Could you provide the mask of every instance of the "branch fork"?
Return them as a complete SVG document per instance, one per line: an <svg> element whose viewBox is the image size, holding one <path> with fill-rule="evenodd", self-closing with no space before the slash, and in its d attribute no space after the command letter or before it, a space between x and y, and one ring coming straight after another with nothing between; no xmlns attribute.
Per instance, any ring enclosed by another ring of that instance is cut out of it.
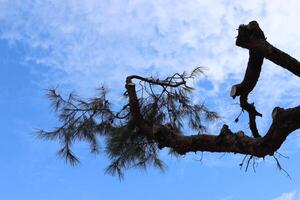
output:
<svg viewBox="0 0 300 200"><path fill-rule="evenodd" d="M236 45L249 50L249 58L245 75L241 83L235 85L231 87L230 95L233 99L239 96L241 109L247 111L249 116L249 124L253 137L246 136L242 130L236 133L232 132L227 125L224 125L219 134L215 135L204 134L187 136L178 134L175 130L170 129L162 124L159 128L148 126L146 121L140 112L137 98L135 88L131 80L137 79L163 86L177 87L186 83L182 81L175 85L170 84L156 80L148 79L137 76L127 76L126 87L128 94L132 117L136 120L136 124L149 139L155 141L160 149L166 147L171 148L181 155L191 152L201 151L214 152L227 152L243 154L258 157L264 157L268 155L273 155L280 147L285 140L287 136L295 130L300 128L300 106L287 109L277 107L273 110L272 115L273 121L267 133L262 138L258 131L256 125L256 116L262 117L262 114L257 111L253 103L248 103L248 97L250 93L255 87L259 78L264 58L266 58L278 65L290 71L295 75L300 76L300 66L298 61L287 54L274 47L266 41L266 37L256 21L252 21L247 25L240 25L236 42Z"/></svg>

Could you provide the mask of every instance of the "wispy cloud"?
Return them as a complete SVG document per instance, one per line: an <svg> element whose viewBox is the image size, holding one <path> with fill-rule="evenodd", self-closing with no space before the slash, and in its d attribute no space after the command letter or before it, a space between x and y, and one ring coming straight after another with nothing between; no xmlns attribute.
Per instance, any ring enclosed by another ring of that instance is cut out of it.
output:
<svg viewBox="0 0 300 200"><path fill-rule="evenodd" d="M39 76L43 75L46 84L61 83L67 83L82 91L91 90L98 86L103 82L111 88L123 88L125 76L129 74L156 75L162 76L175 72L180 72L200 65L206 67L207 81L212 84L212 93L206 89L202 90L202 94L208 95L207 99L213 99L217 101L217 108L221 115L227 118L232 119L239 108L235 105L228 105L228 94L231 84L239 82L242 78L247 62L247 51L236 47L234 42L238 25L255 19L259 21L267 36L269 41L296 57L300 57L300 42L297 35L300 31L300 27L298 19L299 1L293 0L283 3L279 0L275 0L270 3L262 0L235 2L225 0L216 2L203 0L173 1L158 0L154 2L130 0L125 1L73 0L62 1L58 0L47 0L42 2L31 0L1 0L0 5L0 38L13 44L18 43L24 44L30 48L25 57L25 62L38 64L34 70ZM256 101L258 109L266 116L258 125L265 129L272 108L277 105L294 105L299 97L299 79L265 60L261 78L251 99Z"/></svg>
<svg viewBox="0 0 300 200"><path fill-rule="evenodd" d="M287 192L280 195L280 196L273 199L271 200L299 200L300 198L300 194L295 190L296 191Z"/></svg>
<svg viewBox="0 0 300 200"><path fill-rule="evenodd" d="M232 200L233 199L233 195L229 195L227 196L226 196L220 199L221 200Z"/></svg>
<svg viewBox="0 0 300 200"><path fill-rule="evenodd" d="M120 83L119 79L130 73L159 73L165 74L192 68L200 64L210 68L209 73L212 79L221 81L230 73L242 72L242 69L237 70L236 65L229 55L240 54L234 46L235 27L246 19L236 19L238 15L244 12L242 5L229 5L225 2L215 4L208 1L189 1L185 2L157 1L153 3L145 1L95 1L91 0L81 1L46 1L40 2L29 0L24 1L14 0L10 1L3 1L1 5L1 38L14 42L27 43L33 50L27 54L27 59L60 70L66 73L68 79L76 83L78 79L82 80L81 84L90 84L91 79L98 84L100 80ZM246 18L246 14L241 17Z"/></svg>

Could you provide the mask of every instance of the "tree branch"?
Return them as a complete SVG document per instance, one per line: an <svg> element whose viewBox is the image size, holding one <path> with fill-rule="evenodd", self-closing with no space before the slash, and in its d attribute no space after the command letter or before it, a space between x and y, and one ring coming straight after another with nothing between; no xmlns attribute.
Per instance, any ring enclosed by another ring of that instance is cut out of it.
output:
<svg viewBox="0 0 300 200"><path fill-rule="evenodd" d="M133 76L128 76L127 79L128 80L136 79L150 83L155 85L159 85L163 87L167 86L168 87L179 87L181 85L185 85L186 83L186 82L182 77L182 81L181 81L177 83L172 83L169 81L163 81L156 79L156 80L152 78L147 78L136 75L131 75Z"/></svg>
<svg viewBox="0 0 300 200"><path fill-rule="evenodd" d="M236 41L236 45L240 47L245 48L249 50L254 51L266 58L272 62L288 70L295 75L299 77L300 77L300 65L299 61L288 54L278 49L265 40L258 38L252 37L251 39L251 35L247 34L245 34L245 32L247 33L247 26L243 25L242 24L239 28L239 34ZM260 26L257 27L258 31L262 31L259 27Z"/></svg>
<svg viewBox="0 0 300 200"><path fill-rule="evenodd" d="M269 130L265 136L261 138L254 138L247 136L241 131L234 133L229 129L227 125L224 125L219 135L211 135L205 134L186 136L181 135L168 126L162 125L158 127L150 127L140 112L138 100L136 95L135 86L131 81L130 76L127 80L126 87L128 92L130 109L132 116L135 121L137 126L146 137L150 140L154 140L157 144L159 148L167 147L171 148L181 155L190 152L202 151L215 152L226 152L237 153L259 157L263 157L267 155L273 155L276 150L279 149L282 144L290 133L299 128L300 128L300 106L288 109L284 109L277 107L274 109L272 114L273 118L273 122L270 127Z"/></svg>
<svg viewBox="0 0 300 200"><path fill-rule="evenodd" d="M149 140L156 142L159 148L169 147L181 155L190 152L202 151L213 152L227 152L236 153L260 157L264 157L268 155L273 155L280 147L288 135L300 127L300 106L287 109L277 107L273 110L272 115L273 121L268 131L264 137L260 137L256 127L255 116L263 116L255 109L254 104L249 104L247 100L249 93L254 89L259 77L264 57L289 70L299 77L300 71L299 62L285 53L277 49L266 42L264 34L259 27L258 22L252 21L247 26L242 24L239 28L239 33L236 44L239 46L249 49L249 59L246 72L243 81L239 84L233 86L231 93L232 97L240 96L241 108L245 110L249 113L249 122L254 138L247 136L241 131L235 133L231 131L227 125L224 125L219 135L211 135L205 134L186 136L179 134L173 129L167 125L161 125L158 127L152 127L148 126L146 120L144 120L140 111L135 89L132 79L136 78L148 82L165 86L178 87L174 85L167 85L161 82L136 76L131 76L127 77L126 86L128 93L132 117L136 122L136 124Z"/></svg>
<svg viewBox="0 0 300 200"><path fill-rule="evenodd" d="M265 135L261 138L256 126L256 116L263 116L256 109L253 103L248 103L248 96L255 87L259 78L264 57L288 70L300 77L300 65L298 61L287 54L274 47L267 42L263 32L254 20L247 25L240 25L236 44L249 50L249 58L246 71L242 82L233 86L231 92L233 98L239 96L241 111L247 110L249 117L249 126L254 137L246 136L243 131L233 132L225 123L219 134L212 135L208 134L203 123L213 121L218 118L217 114L209 110L203 105L195 104L188 96L193 89L186 84L187 79L192 79L198 74L202 72L199 66L189 75L185 72L181 74L177 73L163 80L142 77L135 75L127 77L125 86L127 91L123 94L128 98L128 103L118 112L111 110L110 104L106 97L106 88L100 88L100 97L86 101L82 100L71 94L66 101L54 90L50 90L48 96L52 100L55 110L59 113L58 117L64 123L52 132L39 131L39 135L44 139L59 140L63 146L59 153L72 163L77 161L71 150L71 146L74 140L87 141L91 146L91 152L96 153L98 148L97 135L105 137L105 152L111 161L107 169L109 173L122 175L122 169L139 166L144 167L150 163L162 169L163 164L158 157L158 150L167 147L181 155L191 152L200 151L230 153L237 153L247 155L246 171L251 161L255 164L255 157L263 157L274 154L293 131L300 128L300 106L287 109L277 107L273 108L271 126ZM195 135L182 135L181 131L185 122L192 129L199 132ZM139 80L141 90L137 90L133 80Z"/></svg>
<svg viewBox="0 0 300 200"><path fill-rule="evenodd" d="M245 135L241 131L234 133L229 129L227 125L224 125L219 135L209 135L205 134L188 136L182 136L171 130L167 126L162 126L156 131L154 140L158 143L159 148L170 147L180 154L184 154L188 152L204 151L213 152L229 152L255 156L258 157L264 157L268 155L273 155L278 150L289 134L300 127L300 106L288 109L276 108L273 110L277 110L272 123L266 135L260 138L253 138Z"/></svg>
<svg viewBox="0 0 300 200"><path fill-rule="evenodd" d="M248 103L248 96L253 89L256 85L259 78L264 57L258 53L254 50L250 49L249 52L249 60L247 66L246 72L244 78L242 82L236 85L232 86L231 92L230 94L234 100L235 96L240 96L240 107L248 112L249 118L249 124L251 132L254 137L260 137L256 124L256 116L262 117L262 114L257 111L253 103ZM247 41L247 42L251 40L264 41L265 37L263 31L259 27L258 23L255 21L251 21L247 26L242 24L239 28L239 33L237 37L237 43L241 43L241 41Z"/></svg>
<svg viewBox="0 0 300 200"><path fill-rule="evenodd" d="M135 76L130 76L126 78L126 83L125 87L128 93L129 103L131 115L133 119L135 124L141 131L145 136L149 138L150 137L152 136L151 133L150 127L148 126L146 121L141 113L140 109L139 100L138 100L135 88L135 84L132 81L133 78L135 78Z"/></svg>

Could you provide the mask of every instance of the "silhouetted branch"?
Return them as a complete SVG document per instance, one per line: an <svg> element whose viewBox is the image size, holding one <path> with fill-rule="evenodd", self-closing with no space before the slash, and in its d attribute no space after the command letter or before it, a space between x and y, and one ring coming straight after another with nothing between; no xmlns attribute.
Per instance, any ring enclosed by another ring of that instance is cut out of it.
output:
<svg viewBox="0 0 300 200"><path fill-rule="evenodd" d="M158 157L158 150L164 148L170 148L171 152L181 155L191 152L211 152L234 153L246 155L241 163L241 167L245 164L247 170L252 161L254 172L257 157L273 156L286 139L289 134L300 128L300 106L286 109L275 107L272 113L273 120L267 133L261 138L256 125L256 116L263 116L256 109L253 103L248 103L248 96L254 89L260 76L263 59L266 58L290 71L300 77L300 66L298 61L287 54L274 47L267 42L263 32L257 22L253 21L246 25L240 25L236 45L249 49L249 59L244 77L242 82L233 86L230 93L233 98L239 96L241 110L247 111L249 118L249 124L253 137L245 135L243 131L233 132L225 123L219 133L214 135L207 133L204 121L214 121L219 118L216 113L209 110L202 104L195 104L190 100L189 95L194 89L186 84L190 80L203 71L198 67L191 74L183 73L176 73L164 79L150 78L134 75L126 77L124 97L129 101L117 112L112 110L109 102L106 97L106 91L102 86L99 97L85 101L72 94L65 100L56 90L49 90L48 96L51 100L54 108L59 113L58 118L62 121L62 125L53 131L40 131L39 135L45 139L58 140L63 144L59 154L63 156L73 164L79 161L70 150L74 141L79 140L87 141L90 145L93 153L98 152L97 136L103 136L105 140L105 152L111 161L106 171L111 174L118 174L121 179L125 168L138 167L144 168L150 164L162 169L164 165ZM185 122L191 129L198 134L190 135L181 133ZM278 168L283 169L277 159L274 155Z"/></svg>

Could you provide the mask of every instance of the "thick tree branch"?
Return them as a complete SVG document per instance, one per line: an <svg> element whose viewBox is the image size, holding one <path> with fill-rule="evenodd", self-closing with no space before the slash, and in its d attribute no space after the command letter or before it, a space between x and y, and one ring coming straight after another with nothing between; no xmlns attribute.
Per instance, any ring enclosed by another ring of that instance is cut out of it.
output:
<svg viewBox="0 0 300 200"><path fill-rule="evenodd" d="M274 47L266 41L265 37L257 22L253 21L246 25L240 25L236 45L249 49L249 58L246 71L242 82L233 86L231 92L233 98L239 96L241 111L247 111L249 118L249 124L253 137L245 135L243 131L233 132L225 123L219 133L213 135L207 134L205 123L218 119L218 115L208 109L202 104L194 103L188 96L193 89L186 84L187 79L192 79L202 72L200 67L193 70L190 74L184 73L180 74L176 73L162 80L134 75L127 77L125 86L127 91L123 94L128 98L128 103L118 112L112 110L109 102L106 97L106 88L100 88L99 97L85 101L72 94L66 99L62 98L55 90L49 90L48 97L52 100L53 106L58 113L58 118L63 122L61 126L51 131L39 131L39 136L45 139L58 140L63 144L59 153L73 165L78 161L71 149L73 141L88 141L92 153L98 153L98 144L97 139L98 135L105 137L105 153L112 162L107 168L108 173L122 175L122 170L132 167L141 167L145 168L148 164L152 164L159 168L163 168L163 164L158 157L158 150L166 147L182 155L187 153L200 151L244 154L246 161L246 171L251 160L254 161L258 157L273 156L281 169L279 162L274 154L293 131L300 128L300 106L287 109L276 107L271 114L273 120L269 129L265 135L261 137L256 126L256 116L263 116L256 109L253 103L248 103L248 97L255 87L259 78L264 57L288 70L300 77L300 65L298 61L287 54ZM183 135L184 123L199 134L191 135ZM134 81L138 82L140 87L137 92Z"/></svg>
<svg viewBox="0 0 300 200"><path fill-rule="evenodd" d="M131 115L133 119L135 124L141 131L146 137L151 138L152 136L151 131L149 126L148 126L146 121L141 113L140 109L139 100L138 100L135 88L135 84L132 81L133 78L135 78L134 76L130 76L126 78L126 83L125 87L128 93L129 103Z"/></svg>
<svg viewBox="0 0 300 200"><path fill-rule="evenodd" d="M249 124L251 132L254 137L260 137L256 124L256 116L262 117L262 114L257 111L253 103L248 103L248 96L253 89L256 85L259 78L264 57L262 55L251 49L249 52L249 60L247 66L246 72L244 78L242 82L232 87L230 95L234 98L237 96L240 96L240 107L248 112L249 118ZM239 34L237 38L237 43L242 40L246 41L255 40L261 41L259 40L265 40L264 34L259 27L258 23L255 21L251 21L247 26L242 24L239 28Z"/></svg>
<svg viewBox="0 0 300 200"><path fill-rule="evenodd" d="M236 42L236 45L244 48L249 49L249 60L246 72L243 81L239 84L233 86L231 92L232 97L240 96L240 104L241 108L247 111L249 115L249 125L251 130L254 137L260 137L259 133L257 129L255 120L256 116L263 116L258 112L257 112L253 104L248 104L247 99L249 94L254 88L258 80L260 73L264 57L268 59L278 65L288 70L294 74L300 77L300 65L299 61L282 51L274 47L266 41L265 37L263 32L256 21L252 21L247 25L240 25Z"/></svg>
<svg viewBox="0 0 300 200"><path fill-rule="evenodd" d="M288 54L278 49L265 40L260 39L258 38L252 37L248 34L244 34L245 32L247 33L247 26L243 25L242 24L239 28L239 36L238 36L236 41L236 45L256 52L274 63L288 70L295 75L299 77L300 77L300 65L299 61ZM258 25L258 30L261 31L261 30Z"/></svg>
<svg viewBox="0 0 300 200"><path fill-rule="evenodd" d="M239 26L239 35L237 39L237 45L249 49L249 59L244 79L240 84L233 86L231 93L232 97L240 96L241 107L249 113L249 124L252 132L255 138L247 136L241 131L235 133L231 131L227 125L224 125L219 135L211 135L205 134L186 136L178 134L173 128L166 125L162 125L158 127L153 127L149 126L139 110L139 104L134 85L131 80L135 78L148 82L160 85L162 82L135 76L128 76L126 83L126 87L128 92L130 109L133 118L136 122L137 126L148 139L157 143L159 148L167 147L171 148L180 154L184 154L188 152L204 151L211 152L227 152L236 153L260 157L264 157L268 155L273 155L280 147L288 135L300 127L300 106L287 109L277 107L273 110L272 115L273 121L268 131L263 138L260 136L256 127L255 116L263 116L255 109L254 104L248 104L247 99L249 94L254 88L258 80L261 70L264 56L265 57L287 69L299 76L300 72L299 62L285 53L277 49L266 42L264 35L259 27L257 22L253 21L246 25ZM174 85L166 85L172 87ZM183 81L181 84L185 84Z"/></svg>
<svg viewBox="0 0 300 200"><path fill-rule="evenodd" d="M276 150L278 150L289 134L300 127L300 106L288 109L284 109L276 107L272 113L273 121L266 135L261 138L254 138L247 136L242 132L233 133L228 127L227 125L224 125L219 135L212 135L204 134L188 136L178 135L175 130L167 126L163 125L159 127L150 127L142 115L139 108L139 103L136 95L135 86L129 77L127 80L126 87L128 92L130 109L132 116L135 121L136 125L147 138L157 143L159 148L167 147L171 148L180 154L184 154L188 152L204 151L211 152L226 152L237 153L259 157L263 157L267 155L273 155Z"/></svg>
<svg viewBox="0 0 300 200"><path fill-rule="evenodd" d="M211 152L227 152L244 154L259 157L264 157L267 155L273 155L276 150L279 149L282 144L290 133L299 128L300 128L300 106L288 109L284 109L276 107L273 112L273 122L265 136L261 138L254 138L247 136L242 132L233 133L228 127L227 125L224 125L219 135L210 135L204 134L188 136L179 135L174 130L167 126L153 127L149 127L139 111L139 107L133 83L128 82L126 85L128 92L132 116L135 121L136 119L136 125L140 128L142 133L150 140L154 140L158 145L159 148L167 147L171 148L180 154L184 154L188 152L204 151Z"/></svg>
<svg viewBox="0 0 300 200"><path fill-rule="evenodd" d="M227 152L244 154L259 157L264 157L268 155L273 155L278 150L289 134L300 127L300 106L288 109L276 108L274 110L276 114L270 127L266 135L261 138L253 138L245 135L241 132L234 133L229 129L227 125L224 125L219 136L205 134L201 135L183 136L177 134L168 128L163 126L158 130L155 138L160 148L167 147L172 148L180 154L184 154L188 152L204 151L213 152Z"/></svg>

